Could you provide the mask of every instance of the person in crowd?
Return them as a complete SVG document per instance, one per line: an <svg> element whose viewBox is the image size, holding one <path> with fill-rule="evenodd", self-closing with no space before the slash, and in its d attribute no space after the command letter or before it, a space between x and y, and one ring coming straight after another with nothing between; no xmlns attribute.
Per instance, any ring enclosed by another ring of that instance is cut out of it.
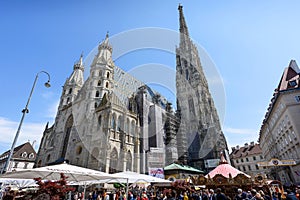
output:
<svg viewBox="0 0 300 200"><path fill-rule="evenodd" d="M210 189L209 192L209 200L216 200L216 194L215 194L213 189Z"/></svg>
<svg viewBox="0 0 300 200"><path fill-rule="evenodd" d="M209 190L207 189L205 189L202 194L202 200L209 200Z"/></svg>
<svg viewBox="0 0 300 200"><path fill-rule="evenodd" d="M216 191L216 200L227 200L227 198L223 192L222 194L221 188L217 188Z"/></svg>
<svg viewBox="0 0 300 200"><path fill-rule="evenodd" d="M243 200L243 195L242 197L243 191L241 188L238 188L237 191L237 193L235 197L234 196L234 200Z"/></svg>
<svg viewBox="0 0 300 200"><path fill-rule="evenodd" d="M292 191L293 190L287 189L287 193L286 200L298 200L296 196Z"/></svg>
<svg viewBox="0 0 300 200"><path fill-rule="evenodd" d="M185 193L184 191L183 196L183 200L189 200L189 198L186 191Z"/></svg>
<svg viewBox="0 0 300 200"><path fill-rule="evenodd" d="M257 192L255 189L253 189L249 192L251 193L251 197L250 200L256 200L256 196Z"/></svg>
<svg viewBox="0 0 300 200"><path fill-rule="evenodd" d="M297 188L296 191L296 196L298 200L300 200L300 188Z"/></svg>

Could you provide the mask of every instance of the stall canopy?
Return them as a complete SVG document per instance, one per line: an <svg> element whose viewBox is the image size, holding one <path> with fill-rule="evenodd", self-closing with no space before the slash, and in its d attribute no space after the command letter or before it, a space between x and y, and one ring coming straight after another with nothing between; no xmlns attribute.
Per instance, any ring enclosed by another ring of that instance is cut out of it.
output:
<svg viewBox="0 0 300 200"><path fill-rule="evenodd" d="M226 178L233 178L240 174L244 175L248 178L250 178L252 177L239 170L231 166L226 160L222 154L221 157L220 163L215 169L208 173L205 177L208 178L213 178L217 175L221 175L225 177Z"/></svg>

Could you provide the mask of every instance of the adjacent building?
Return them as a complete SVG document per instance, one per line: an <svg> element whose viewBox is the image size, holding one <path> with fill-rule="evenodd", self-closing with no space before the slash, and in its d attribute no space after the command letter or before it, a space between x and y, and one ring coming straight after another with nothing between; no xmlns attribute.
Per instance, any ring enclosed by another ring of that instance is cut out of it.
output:
<svg viewBox="0 0 300 200"><path fill-rule="evenodd" d="M179 6L180 38L180 43L176 51L177 67L176 65L177 110L173 109L171 104L161 95L139 80L127 73L115 64L112 58L113 48L110 43L108 34L98 47L98 51L91 65L88 78L84 80L83 73L85 69L82 55L73 67L73 71L64 84L57 113L54 124L45 128L38 153L36 165L43 166L58 162L67 161L72 164L112 173L126 170L147 173L149 168L161 168L174 162L179 162L201 168L204 164L204 160L219 158L220 152L227 151L227 144L221 129L216 109L209 91L207 82L203 72L196 46L191 41L183 14L182 6Z"/></svg>
<svg viewBox="0 0 300 200"><path fill-rule="evenodd" d="M258 163L261 162L265 161L264 157L263 157L261 148L260 148L259 144L252 142L249 143L251 144L245 143L245 145L241 147L240 146L232 147L232 151L230 154L230 158L233 166L239 170L253 177L254 177L258 174L265 174L266 167L260 167Z"/></svg>
<svg viewBox="0 0 300 200"><path fill-rule="evenodd" d="M263 157L268 161L272 161L268 168L267 174L269 178L280 180L283 184L300 183L300 119L299 121L300 113L300 86L299 82L300 78L299 74L300 72L299 68L295 60L291 60L289 64L285 69L283 73L277 88L275 90L264 119L260 131L259 142L262 149Z"/></svg>
<svg viewBox="0 0 300 200"><path fill-rule="evenodd" d="M32 143L27 142L25 143L14 148L14 149L11 160L10 161L7 166L6 172L9 172L18 169L29 169L33 168L35 162L36 156L36 152L31 144ZM9 150L0 155L0 170L2 171L9 156L10 152L10 150Z"/></svg>

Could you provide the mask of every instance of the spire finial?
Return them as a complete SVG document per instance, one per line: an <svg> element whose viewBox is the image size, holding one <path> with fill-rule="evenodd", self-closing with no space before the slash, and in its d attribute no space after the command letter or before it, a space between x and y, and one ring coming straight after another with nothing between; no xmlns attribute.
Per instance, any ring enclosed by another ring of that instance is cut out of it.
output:
<svg viewBox="0 0 300 200"><path fill-rule="evenodd" d="M179 17L180 29L180 33L181 33L187 36L189 35L188 33L188 29L186 24L183 12L183 8L182 10L183 7L180 3L178 7L179 13Z"/></svg>
<svg viewBox="0 0 300 200"><path fill-rule="evenodd" d="M109 38L109 31L107 31L106 36L106 38Z"/></svg>

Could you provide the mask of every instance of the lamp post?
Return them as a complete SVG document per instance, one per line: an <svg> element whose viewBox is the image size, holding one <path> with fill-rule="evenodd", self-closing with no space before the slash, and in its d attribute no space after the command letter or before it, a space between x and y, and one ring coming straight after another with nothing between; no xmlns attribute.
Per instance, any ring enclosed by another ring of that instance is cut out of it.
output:
<svg viewBox="0 0 300 200"><path fill-rule="evenodd" d="M22 126L23 121L25 117L26 113L29 113L28 107L30 102L31 97L35 87L36 83L38 79L39 74L44 73L48 76L48 81L44 84L48 89L51 85L50 84L50 74L45 71L41 71L37 73L31 90L30 94L25 107L22 111L23 114L22 115L18 128L16 133L10 150L9 155L6 162L5 163L4 167L2 169L1 174L3 174L7 169L12 158L13 153L15 146L16 143Z"/></svg>

